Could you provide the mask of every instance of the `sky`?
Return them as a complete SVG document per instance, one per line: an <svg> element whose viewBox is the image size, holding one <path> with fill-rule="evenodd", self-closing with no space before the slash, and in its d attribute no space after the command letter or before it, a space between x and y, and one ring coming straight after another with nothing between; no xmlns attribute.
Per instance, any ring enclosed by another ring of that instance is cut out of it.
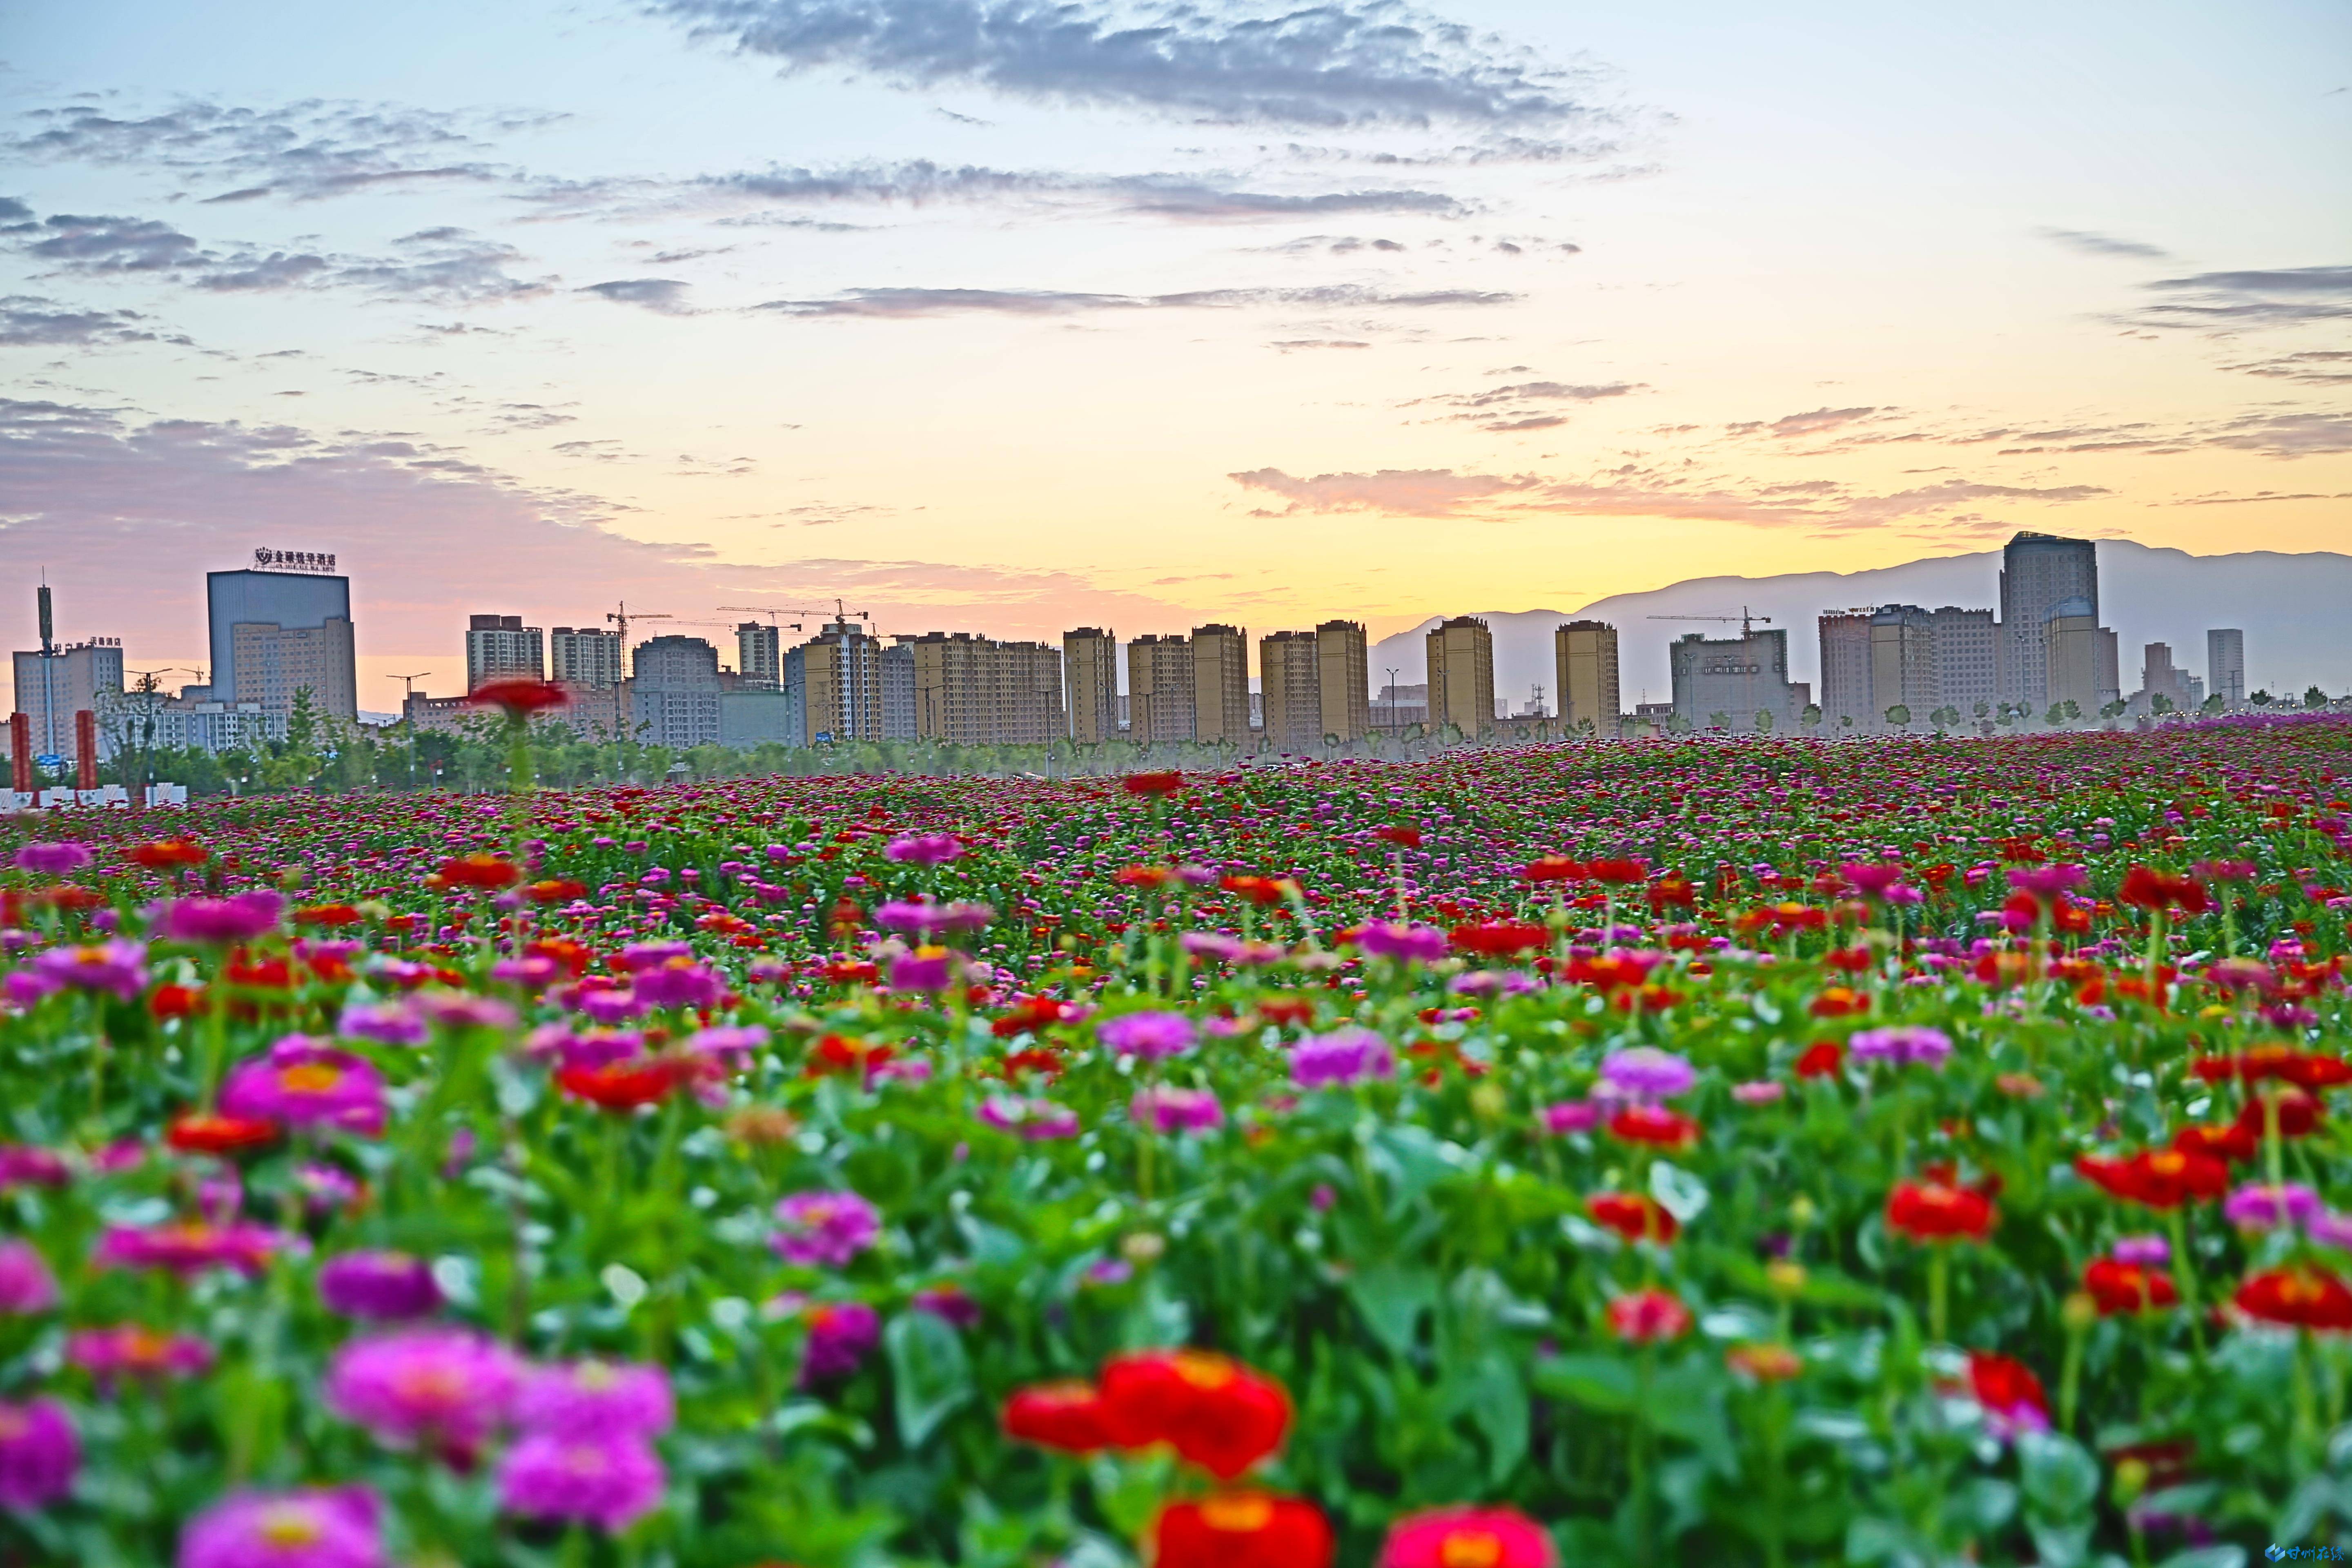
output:
<svg viewBox="0 0 2352 1568"><path fill-rule="evenodd" d="M31 647L33 581L53 584L62 636L121 636L134 670L202 666L202 577L268 548L334 552L353 580L363 709L462 687L466 614L596 625L621 603L721 644L755 606L807 625L839 599L883 629L1051 637L1079 623L1133 636L1224 619L1261 632L1347 616L1383 634L1435 613L1575 606L1699 575L1863 569L1987 548L2020 528L2214 552L2352 548L2352 10L2315 0L1974 5L1339 0L1310 6L970 0L415 0L398 7L321 7L267 0L26 0L0 13L0 634Z"/></svg>

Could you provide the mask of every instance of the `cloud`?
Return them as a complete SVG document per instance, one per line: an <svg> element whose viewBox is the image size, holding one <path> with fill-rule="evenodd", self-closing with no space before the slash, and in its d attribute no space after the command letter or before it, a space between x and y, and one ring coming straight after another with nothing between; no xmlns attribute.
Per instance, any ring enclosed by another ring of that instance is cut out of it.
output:
<svg viewBox="0 0 2352 1568"><path fill-rule="evenodd" d="M63 306L57 301L34 296L0 296L0 347L82 347L158 340L159 334L134 324L147 319L131 310L80 310ZM184 343L187 340L176 337L168 341Z"/></svg>
<svg viewBox="0 0 2352 1568"><path fill-rule="evenodd" d="M2352 351L2307 351L2252 363L2231 365L2223 368L2255 376L2315 384L2340 384L2352 383Z"/></svg>
<svg viewBox="0 0 2352 1568"><path fill-rule="evenodd" d="M21 227L19 246L25 255L58 271L90 276L155 274L209 292L239 293L344 288L446 304L468 304L536 297L549 292L553 279L512 277L505 268L526 258L513 247L447 226L418 231L394 241L393 255L375 257L262 250L241 243L214 250L157 219L60 215Z"/></svg>
<svg viewBox="0 0 2352 1568"><path fill-rule="evenodd" d="M511 171L474 160L453 161L453 154L482 149L484 138L551 124L564 116L520 111L444 112L412 108L311 100L261 109L194 100L147 117L117 117L86 104L35 109L18 117L23 131L0 139L0 156L19 162L163 168L236 187L206 199L222 203L271 195L310 200L403 184L496 181L513 177Z"/></svg>
<svg viewBox="0 0 2352 1568"><path fill-rule="evenodd" d="M2042 237L2084 254L2105 257L2147 259L2167 259L2171 254L2157 245L2092 232L2045 226L2035 231Z"/></svg>
<svg viewBox="0 0 2352 1568"><path fill-rule="evenodd" d="M683 301L688 284L677 279L646 278L612 280L586 286L574 291L594 294L613 302L637 306L664 314L678 315L694 313Z"/></svg>
<svg viewBox="0 0 2352 1568"><path fill-rule="evenodd" d="M1575 96L1583 83L1523 48L1417 11L1397 0L1340 0L1266 15L1237 15L1181 4L1156 5L1139 16L1055 0L651 0L650 8L744 52L781 60L789 71L845 67L904 86L973 85L1030 100L1118 107L1218 121L1314 125L1465 123L1495 127L1547 126L1599 117Z"/></svg>
<svg viewBox="0 0 2352 1568"><path fill-rule="evenodd" d="M128 634L148 655L202 647L202 571L247 559L257 542L336 552L353 577L356 629L362 654L446 653L466 612L482 609L486 584L496 584L497 608L533 616L535 624L576 624L624 593L689 616L762 595L793 605L853 594L894 630L980 622L1004 635L1053 637L1074 624L1185 624L1186 608L1146 595L1101 588L1076 574L986 564L835 559L721 562L703 545L639 542L611 531L615 508L588 494L526 486L448 451L391 437L322 437L298 427L166 419L136 425L116 411L58 402L0 401L0 557L43 563L84 626ZM0 604L0 634L29 637L29 596Z"/></svg>
<svg viewBox="0 0 2352 1568"><path fill-rule="evenodd" d="M1446 290L1390 294L1350 285L1297 289L1226 289L1145 296L1048 290L1013 290L979 289L886 288L851 289L827 300L772 300L752 309L798 318L849 318L912 319L976 313L1052 318L1091 311L1165 309L1233 309L1265 306L1357 309L1497 305L1517 301L1517 294L1468 290Z"/></svg>
<svg viewBox="0 0 2352 1568"><path fill-rule="evenodd" d="M2232 421L2202 437L2200 446L2242 450L2282 459L2352 451L2352 415L2311 412L2307 413L2250 415Z"/></svg>
<svg viewBox="0 0 2352 1568"><path fill-rule="evenodd" d="M1874 407L1862 406L1832 409L1826 406L1813 411L1786 416L1771 422L1757 421L1736 423L1725 427L1734 435L1759 434L1778 438L1798 437L1834 431L1882 411Z"/></svg>
<svg viewBox="0 0 2352 1568"><path fill-rule="evenodd" d="M2292 268L2217 271L2152 281L2144 287L2167 296L2161 302L2146 305L2134 313L2133 320L2143 325L2220 329L2245 326L2294 326L2352 316L2352 266L2337 265Z"/></svg>
<svg viewBox="0 0 2352 1568"><path fill-rule="evenodd" d="M1267 345L1286 353L1297 351L1322 349L1364 349L1371 346L1367 341L1349 339L1293 339L1275 342Z"/></svg>
<svg viewBox="0 0 2352 1568"><path fill-rule="evenodd" d="M1278 469L1265 468L1228 475L1244 489L1275 494L1291 502L1285 514L1368 510L1423 517L1479 516L1494 521L1535 515L1669 519L1738 522L1762 527L1811 529L1824 535L1864 531L1903 520L1937 517L1960 506L1997 500L2064 505L2109 492L2094 486L2026 488L1954 480L1886 495L1856 494L1832 480L1742 487L1729 481L1684 479L1680 470L1622 470L1598 482L1547 481L1535 477L1459 474L1450 469L1390 470L1294 478ZM1954 520L1981 530L2005 526L1982 518Z"/></svg>
<svg viewBox="0 0 2352 1568"><path fill-rule="evenodd" d="M1431 402L1462 410L1444 416L1449 420L1473 424L1489 432L1505 433L1550 428L1567 423L1565 416L1543 405L1563 402L1583 402L1623 396L1638 389L1634 384L1622 382L1583 384L1547 381L1529 381L1492 387L1471 393L1451 394L1408 401L1403 406L1410 407Z"/></svg>

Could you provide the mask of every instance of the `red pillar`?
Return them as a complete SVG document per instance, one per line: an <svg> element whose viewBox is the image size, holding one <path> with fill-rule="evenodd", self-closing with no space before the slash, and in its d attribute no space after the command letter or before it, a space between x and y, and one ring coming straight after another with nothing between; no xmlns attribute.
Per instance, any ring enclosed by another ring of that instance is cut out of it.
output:
<svg viewBox="0 0 2352 1568"><path fill-rule="evenodd" d="M29 715L20 711L13 714L9 721L11 735L12 786L18 794L30 794L33 787L31 737Z"/></svg>
<svg viewBox="0 0 2352 1568"><path fill-rule="evenodd" d="M97 729L94 710L79 710L75 715L77 758L77 789L92 792L98 788L98 761Z"/></svg>

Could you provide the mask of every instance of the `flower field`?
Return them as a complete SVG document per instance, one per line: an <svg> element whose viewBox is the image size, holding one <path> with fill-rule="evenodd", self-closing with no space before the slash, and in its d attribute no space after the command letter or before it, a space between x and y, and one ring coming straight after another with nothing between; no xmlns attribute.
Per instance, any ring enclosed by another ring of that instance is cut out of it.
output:
<svg viewBox="0 0 2352 1568"><path fill-rule="evenodd" d="M473 796L271 797L183 813L14 818L0 836L0 1563L265 1568L488 1565L1539 1568L1539 1564L2089 1563L2216 1568L2352 1536L2352 723L2315 717L1983 742L1664 742L1076 782L824 778Z"/></svg>

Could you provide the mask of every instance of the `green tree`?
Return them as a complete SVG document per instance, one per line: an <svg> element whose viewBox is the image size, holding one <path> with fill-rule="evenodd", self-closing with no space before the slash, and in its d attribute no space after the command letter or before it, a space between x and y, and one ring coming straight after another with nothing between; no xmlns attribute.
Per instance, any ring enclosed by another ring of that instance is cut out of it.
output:
<svg viewBox="0 0 2352 1568"><path fill-rule="evenodd" d="M2315 709L2326 706L2330 700L2321 688L2315 684L2307 688L2303 699L2303 704L2307 709Z"/></svg>
<svg viewBox="0 0 2352 1568"><path fill-rule="evenodd" d="M1768 710L1759 710L1755 716L1755 731L1759 733L1771 733L1775 723L1774 715Z"/></svg>
<svg viewBox="0 0 2352 1568"><path fill-rule="evenodd" d="M1911 710L1907 704L1898 703L1889 707L1885 713L1885 721L1891 726L1899 729L1907 727L1912 718Z"/></svg>
<svg viewBox="0 0 2352 1568"><path fill-rule="evenodd" d="M1817 731L1823 721L1823 710L1818 703L1808 703L1800 717L1800 724L1808 731Z"/></svg>

